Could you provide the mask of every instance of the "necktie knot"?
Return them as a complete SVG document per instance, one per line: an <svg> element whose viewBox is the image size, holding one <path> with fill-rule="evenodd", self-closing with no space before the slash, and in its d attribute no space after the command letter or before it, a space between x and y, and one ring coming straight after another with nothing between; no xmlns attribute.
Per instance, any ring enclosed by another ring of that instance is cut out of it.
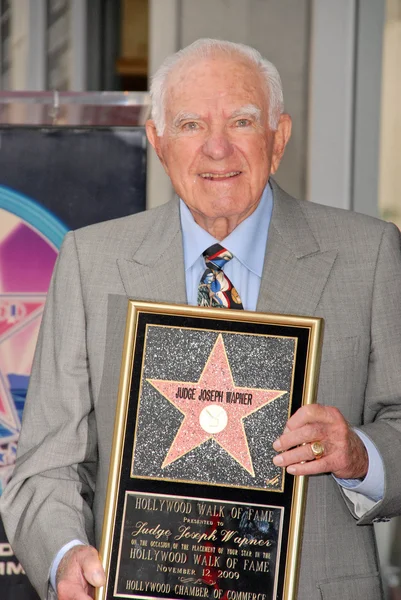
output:
<svg viewBox="0 0 401 600"><path fill-rule="evenodd" d="M233 254L219 244L214 244L203 252L206 268L201 278L198 290L198 306L211 306L223 308L230 308L243 309L242 303L239 295L232 283L223 270L225 264L233 258Z"/></svg>
<svg viewBox="0 0 401 600"><path fill-rule="evenodd" d="M204 257L206 266L211 269L222 270L227 262L233 258L233 254L228 250L223 247L219 244L213 244L202 253Z"/></svg>

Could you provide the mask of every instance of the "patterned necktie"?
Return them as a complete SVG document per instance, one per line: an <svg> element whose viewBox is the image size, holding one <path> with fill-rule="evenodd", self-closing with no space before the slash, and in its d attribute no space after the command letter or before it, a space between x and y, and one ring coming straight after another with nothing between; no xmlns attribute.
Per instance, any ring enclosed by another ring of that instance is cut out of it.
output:
<svg viewBox="0 0 401 600"><path fill-rule="evenodd" d="M218 244L214 244L207 249L203 254L205 260L206 268L201 278L198 290L198 306L209 306L222 308L243 309L242 301L237 291L223 270L225 264L234 257L232 253Z"/></svg>

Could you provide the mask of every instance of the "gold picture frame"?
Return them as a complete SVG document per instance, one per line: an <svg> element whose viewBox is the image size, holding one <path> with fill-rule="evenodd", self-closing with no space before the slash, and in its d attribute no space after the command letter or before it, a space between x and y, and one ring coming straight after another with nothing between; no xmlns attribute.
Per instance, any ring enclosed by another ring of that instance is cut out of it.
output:
<svg viewBox="0 0 401 600"><path fill-rule="evenodd" d="M246 600L251 592L257 600L295 600L306 493L306 478L292 476L273 464L273 442L281 433L287 420L301 405L315 403L323 334L323 320L319 318L141 302L129 300L101 547L100 551L107 578L106 585L95 593L97 600L124 598L203 598L221 600Z"/></svg>

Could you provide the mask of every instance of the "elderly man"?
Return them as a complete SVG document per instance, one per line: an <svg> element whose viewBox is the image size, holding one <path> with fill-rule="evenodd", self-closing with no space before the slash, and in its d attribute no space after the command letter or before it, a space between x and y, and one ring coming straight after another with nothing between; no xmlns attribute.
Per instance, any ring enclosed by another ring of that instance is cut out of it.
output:
<svg viewBox="0 0 401 600"><path fill-rule="evenodd" d="M360 215L295 200L280 189L269 176L276 172L291 133L291 118L283 112L281 81L275 68L251 48L226 42L200 40L166 60L152 82L153 119L147 123L147 135L180 198L152 211L79 230L66 236L50 289L35 359L15 473L2 499L2 511L10 541L42 599L56 585L60 600L87 600L105 578L96 550L101 530L127 296L135 299L197 304L205 304L208 297L202 289L209 248L224 258L224 277L215 294L209 293L210 303L268 312L322 316L326 324L318 403L295 412L274 447L279 452L273 461L295 475L314 475L309 480L298 595L298 600L341 599L377 600L382 597L372 523L401 512L401 261L399 232L393 225ZM323 457L316 461L310 442L318 440L324 445Z"/></svg>

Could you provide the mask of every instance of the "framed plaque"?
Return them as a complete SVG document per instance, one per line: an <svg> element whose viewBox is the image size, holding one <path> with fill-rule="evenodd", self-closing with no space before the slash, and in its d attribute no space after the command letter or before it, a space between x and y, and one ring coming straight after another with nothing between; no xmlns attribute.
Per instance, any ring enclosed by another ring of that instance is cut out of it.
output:
<svg viewBox="0 0 401 600"><path fill-rule="evenodd" d="M191 600L201 598L211 600L295 600L306 490L306 478L292 476L273 464L273 442L282 432L289 417L301 406L315 401L323 330L323 319L175 305L144 303L129 300L128 312L101 550L108 583L97 594L97 600L161 598Z"/></svg>

